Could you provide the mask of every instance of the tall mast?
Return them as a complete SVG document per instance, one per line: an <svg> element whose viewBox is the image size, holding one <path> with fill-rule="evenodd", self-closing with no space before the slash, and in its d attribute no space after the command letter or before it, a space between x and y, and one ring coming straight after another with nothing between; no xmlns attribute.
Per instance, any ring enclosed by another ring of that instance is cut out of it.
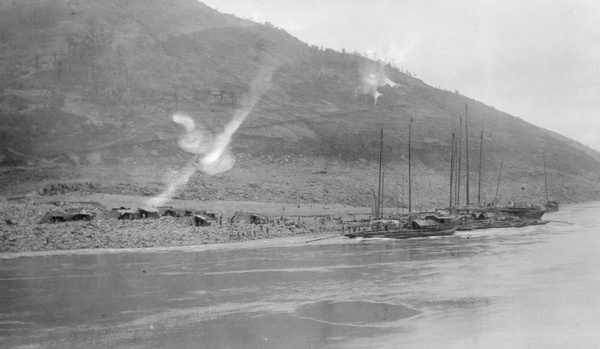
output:
<svg viewBox="0 0 600 349"><path fill-rule="evenodd" d="M449 209L452 208L453 191L453 187L454 175L453 177L454 170L455 150L455 134L453 131L452 136L452 145L451 156L450 177L450 186L449 205Z"/></svg>
<svg viewBox="0 0 600 349"><path fill-rule="evenodd" d="M469 140L468 123L468 112L467 105L465 102L465 124L466 130L465 134L466 146L466 205L469 206L470 200L469 190L470 188L469 181L470 177L469 164L469 145L468 138Z"/></svg>
<svg viewBox="0 0 600 349"><path fill-rule="evenodd" d="M402 177L401 194L401 200L402 214L404 214L404 208L405 204L404 199L404 189L405 185L404 184L405 180L405 176L403 172Z"/></svg>
<svg viewBox="0 0 600 349"><path fill-rule="evenodd" d="M545 151L543 154L544 169L545 185L546 202L547 200L548 202L548 190L547 177L546 168L545 155Z"/></svg>
<svg viewBox="0 0 600 349"><path fill-rule="evenodd" d="M381 206L380 213L382 219L384 216L384 187L385 173L384 169L382 169L381 184L381 193L380 208Z"/></svg>
<svg viewBox="0 0 600 349"><path fill-rule="evenodd" d="M503 163L503 158L501 161L498 177L497 187L496 190L495 201L497 204L498 200L498 192L500 181L501 172Z"/></svg>
<svg viewBox="0 0 600 349"><path fill-rule="evenodd" d="M408 209L409 209L408 213L412 212L412 178L411 157L411 133L412 117L409 124L409 136L408 153L409 173L408 172L409 196L409 205Z"/></svg>
<svg viewBox="0 0 600 349"><path fill-rule="evenodd" d="M453 188L454 195L454 203L456 207L458 204L457 199L459 194L458 191L458 137L456 137L455 140L453 147L454 151L454 190Z"/></svg>
<svg viewBox="0 0 600 349"><path fill-rule="evenodd" d="M483 127L481 131L480 142L480 148L479 167L479 171L478 190L478 206L482 205L481 204L481 191L482 171L482 160L483 140Z"/></svg>
<svg viewBox="0 0 600 349"><path fill-rule="evenodd" d="M399 198L398 185L398 181L396 178L395 189L395 199L396 213L396 217L399 213Z"/></svg>
<svg viewBox="0 0 600 349"><path fill-rule="evenodd" d="M379 170L378 187L378 191L377 204L376 211L377 217L375 218L380 218L381 214L381 209L382 187L382 167L383 145L383 128L381 129L380 138L380 143L379 164Z"/></svg>
<svg viewBox="0 0 600 349"><path fill-rule="evenodd" d="M462 149L461 145L462 139L462 115L460 118L459 134L458 141L458 160L457 187L456 206L460 206L460 188L461 180L460 182L461 172L461 167L462 153L461 149Z"/></svg>

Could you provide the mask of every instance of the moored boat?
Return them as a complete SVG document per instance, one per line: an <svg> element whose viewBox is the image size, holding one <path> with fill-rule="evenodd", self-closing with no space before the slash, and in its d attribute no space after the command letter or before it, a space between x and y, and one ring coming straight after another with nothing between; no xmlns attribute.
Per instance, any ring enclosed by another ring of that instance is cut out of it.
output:
<svg viewBox="0 0 600 349"><path fill-rule="evenodd" d="M540 219L547 211L542 209L538 206L507 206L505 207L498 207L496 208L498 212L526 219Z"/></svg>
<svg viewBox="0 0 600 349"><path fill-rule="evenodd" d="M550 200L546 202L545 206L545 210L548 212L554 212L559 211L559 203L556 201Z"/></svg>
<svg viewBox="0 0 600 349"><path fill-rule="evenodd" d="M455 226L454 228L442 230L413 230L415 229L402 230L391 232L389 232L383 236L389 238L401 239L418 238L440 236L446 236L454 234L457 228Z"/></svg>
<svg viewBox="0 0 600 349"><path fill-rule="evenodd" d="M415 229L401 229L385 231L368 231L348 233L343 235L349 238L388 238L401 239L418 238L440 236L445 236L454 234L457 229L455 226L454 228L441 230Z"/></svg>
<svg viewBox="0 0 600 349"><path fill-rule="evenodd" d="M429 215L422 218L410 220L401 227L392 227L386 223L382 230L382 225L374 225L370 228L377 228L375 229L365 229L351 232L342 235L351 238L361 237L364 238L374 238L378 237L402 239L437 236L445 236L454 234L459 223L458 217L454 216Z"/></svg>

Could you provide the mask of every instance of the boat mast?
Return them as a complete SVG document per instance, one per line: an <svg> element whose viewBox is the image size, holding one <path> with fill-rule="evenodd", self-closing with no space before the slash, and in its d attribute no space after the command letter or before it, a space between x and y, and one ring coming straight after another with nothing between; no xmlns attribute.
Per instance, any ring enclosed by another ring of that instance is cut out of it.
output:
<svg viewBox="0 0 600 349"><path fill-rule="evenodd" d="M496 190L495 201L497 204L498 200L498 192L500 181L501 172L503 163L503 158L501 161L498 177L497 187Z"/></svg>
<svg viewBox="0 0 600 349"><path fill-rule="evenodd" d="M469 206L470 202L470 198L469 191L470 187L469 182L470 177L469 164L469 145L468 138L469 140L468 125L468 112L467 105L465 102L465 126L466 130L465 134L466 146L466 205Z"/></svg>
<svg viewBox="0 0 600 349"><path fill-rule="evenodd" d="M454 195L454 203L456 207L457 205L457 201L458 193L457 189L458 185L458 180L457 182L458 176L458 137L456 137L453 145L454 153L454 187L453 191Z"/></svg>
<svg viewBox="0 0 600 349"><path fill-rule="evenodd" d="M544 171L545 183L545 187L546 201L548 201L548 188L547 177L546 168L545 155L545 151L543 154Z"/></svg>
<svg viewBox="0 0 600 349"><path fill-rule="evenodd" d="M395 189L395 200L396 216L398 216L399 212L399 199L398 186L398 182L396 178Z"/></svg>
<svg viewBox="0 0 600 349"><path fill-rule="evenodd" d="M455 150L455 134L453 131L452 136L452 148L451 152L450 181L450 186L449 205L449 209L453 208L452 207L453 191L453 187L454 175L453 177L454 170Z"/></svg>
<svg viewBox="0 0 600 349"><path fill-rule="evenodd" d="M409 133L408 154L409 171L408 175L409 193L408 192L409 198L408 198L409 203L408 212L411 213L412 211L412 181L411 160L411 133L412 117L409 124Z"/></svg>
<svg viewBox="0 0 600 349"><path fill-rule="evenodd" d="M381 196L380 205L381 209L380 210L381 218L384 218L384 185L385 173L384 169L382 169L381 184Z"/></svg>
<svg viewBox="0 0 600 349"><path fill-rule="evenodd" d="M381 128L380 139L380 143L379 164L379 168L378 189L378 193L377 202L376 213L377 217L375 218L380 218L381 214L381 208L382 186L382 166L383 144L383 128Z"/></svg>
<svg viewBox="0 0 600 349"><path fill-rule="evenodd" d="M402 214L404 214L405 203L404 200L405 177L404 172L402 175L401 196L401 200Z"/></svg>
<svg viewBox="0 0 600 349"><path fill-rule="evenodd" d="M457 189L456 202L456 206L460 206L460 186L461 182L460 179L461 175L462 149L461 145L462 139L462 116L460 116L459 136L458 139L458 160L457 181Z"/></svg>
<svg viewBox="0 0 600 349"><path fill-rule="evenodd" d="M479 167L479 171L478 190L478 206L482 205L481 204L481 190L482 170L482 160L483 140L483 127L481 131L480 142L480 148Z"/></svg>

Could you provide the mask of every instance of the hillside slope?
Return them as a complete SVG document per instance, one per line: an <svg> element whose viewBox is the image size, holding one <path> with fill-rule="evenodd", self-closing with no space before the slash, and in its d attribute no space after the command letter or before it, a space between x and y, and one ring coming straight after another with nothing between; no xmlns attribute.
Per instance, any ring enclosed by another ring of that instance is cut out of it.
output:
<svg viewBox="0 0 600 349"><path fill-rule="evenodd" d="M177 111L191 116L198 125L217 133L253 94L252 81L267 67L274 69L271 84L234 137L232 147L238 163L232 170L215 176L196 174L179 197L202 199L247 199L294 202L332 202L369 206L369 189L376 178L380 128L385 130L385 157L390 206L398 183L402 192L402 175L407 173L408 125L412 119L412 143L416 172L416 192L424 205L442 205L446 202L452 132L458 133L459 119L469 107L471 185L474 189L479 156L479 133L484 129L483 198L488 201L494 198L499 167L503 160L501 200L543 200L543 157L545 153L551 197L564 201L600 199L600 155L582 145L456 93L433 88L389 65L384 65L357 55L310 47L280 29L222 14L194 0L104 0L35 0L24 2L0 0L0 63L2 78L0 85L0 148L1 188L4 193L41 188L57 182L87 181L96 183L90 191L154 193L165 187L164 176L179 169L192 158L176 145L184 130L170 118ZM471 201L478 195L472 188Z"/></svg>

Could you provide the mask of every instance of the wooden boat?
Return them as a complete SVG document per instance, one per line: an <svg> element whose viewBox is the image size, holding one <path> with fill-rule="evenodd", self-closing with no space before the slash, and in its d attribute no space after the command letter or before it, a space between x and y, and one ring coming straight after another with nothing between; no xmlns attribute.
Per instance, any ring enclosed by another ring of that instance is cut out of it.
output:
<svg viewBox="0 0 600 349"><path fill-rule="evenodd" d="M459 227L467 227L471 229L469 230L475 230L490 229L495 227L495 222L492 220L484 220L486 221L481 221L469 222L462 225Z"/></svg>
<svg viewBox="0 0 600 349"><path fill-rule="evenodd" d="M389 232L383 236L389 238L401 239L418 238L440 236L446 236L454 234L457 228L456 227L444 230L412 230L414 229L406 230L401 230L393 232Z"/></svg>
<svg viewBox="0 0 600 349"><path fill-rule="evenodd" d="M523 227L527 225L529 221L525 220L511 220L505 221L488 220L484 221L478 221L468 222L461 225L456 229L459 231L467 231L488 229L503 228L518 228Z"/></svg>
<svg viewBox="0 0 600 349"><path fill-rule="evenodd" d="M350 238L362 237L363 238L372 238L379 237L401 239L424 237L453 235L456 230L459 223L458 217L452 216L428 215L423 218L412 220L401 228L390 228L386 225L387 229L366 230L366 228L362 231L355 231L343 235Z"/></svg>
<svg viewBox="0 0 600 349"><path fill-rule="evenodd" d="M526 226L535 221L540 219L530 219L496 211L497 212L486 211L482 208L480 208L476 211L469 214L466 210L461 216L461 223L456 229L460 231L465 231L500 228L518 228Z"/></svg>
<svg viewBox="0 0 600 349"><path fill-rule="evenodd" d="M538 206L530 206L532 207L524 206L509 206L505 207L498 207L495 209L499 212L518 217L526 219L540 219L544 215L546 211L542 209Z"/></svg>
<svg viewBox="0 0 600 349"><path fill-rule="evenodd" d="M559 211L559 203L556 201L550 200L546 202L545 206L545 210L548 212L554 212Z"/></svg>
<svg viewBox="0 0 600 349"><path fill-rule="evenodd" d="M418 238L438 236L446 236L454 234L457 228L456 227L451 229L439 230L417 229L401 229L385 231L369 231L348 233L343 235L349 238L355 238L359 237L364 238L388 238L401 239Z"/></svg>

